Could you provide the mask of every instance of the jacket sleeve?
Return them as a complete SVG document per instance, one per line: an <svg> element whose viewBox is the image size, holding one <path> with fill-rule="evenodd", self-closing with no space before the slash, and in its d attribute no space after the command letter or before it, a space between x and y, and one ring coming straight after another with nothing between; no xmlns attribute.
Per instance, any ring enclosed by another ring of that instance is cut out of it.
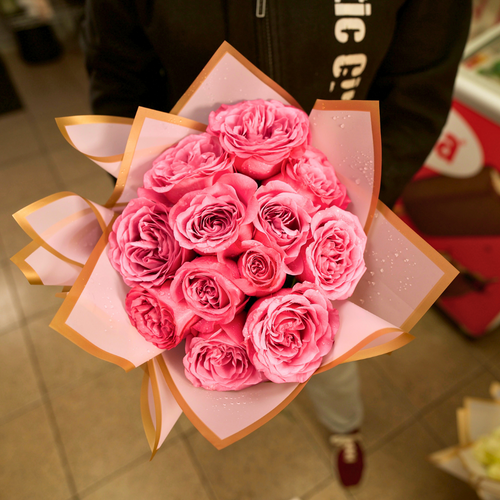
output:
<svg viewBox="0 0 500 500"><path fill-rule="evenodd" d="M449 112L456 73L468 35L471 12L471 0L407 0L399 10L397 26L390 48L370 89L369 98L380 100L382 139L382 181L380 199L391 207L401 194L405 186L423 163L438 138Z"/></svg>
<svg viewBox="0 0 500 500"><path fill-rule="evenodd" d="M138 105L166 111L168 99L166 79L161 64L142 27L134 0L85 0L85 13L81 33L81 41L90 82L90 95L92 111L96 114L132 117L136 114Z"/></svg>

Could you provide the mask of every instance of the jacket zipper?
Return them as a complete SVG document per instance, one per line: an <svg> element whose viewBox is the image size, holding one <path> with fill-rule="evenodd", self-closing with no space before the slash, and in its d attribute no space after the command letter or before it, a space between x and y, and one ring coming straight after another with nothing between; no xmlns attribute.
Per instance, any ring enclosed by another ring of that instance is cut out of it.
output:
<svg viewBox="0 0 500 500"><path fill-rule="evenodd" d="M274 71L271 30L270 22L268 4L267 6L269 0L257 0L256 5L256 17L263 20L265 32L264 34L265 36L266 51L268 67L269 76L272 80L275 78Z"/></svg>

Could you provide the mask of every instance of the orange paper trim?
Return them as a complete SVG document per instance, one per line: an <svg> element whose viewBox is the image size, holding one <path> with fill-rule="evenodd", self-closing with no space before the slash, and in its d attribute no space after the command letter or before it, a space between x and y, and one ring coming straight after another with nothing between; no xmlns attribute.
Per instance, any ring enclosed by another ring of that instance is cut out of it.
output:
<svg viewBox="0 0 500 500"><path fill-rule="evenodd" d="M363 347L369 344L378 338L386 334L396 332L401 333L400 337L406 334L398 328L385 328L375 331L351 349L338 358L320 367L315 373L316 374L322 373L340 364L357 359L364 359L372 357L368 351L367 356L362 356L356 357ZM373 356L393 351L397 344L398 346L397 339L392 339L394 340L380 346L374 347L366 350L374 353ZM408 337L404 337L401 345L404 345L411 341L414 337L408 334ZM387 349L383 348L387 345Z"/></svg>
<svg viewBox="0 0 500 500"><path fill-rule="evenodd" d="M401 326L402 330L409 331L413 328L458 274L458 270L453 267L445 258L418 235L397 216L384 204L379 199L377 207L380 213L385 217L388 222L425 255L443 272L443 275L405 321Z"/></svg>
<svg viewBox="0 0 500 500"><path fill-rule="evenodd" d="M207 129L205 125L190 119L180 117L173 114L166 113L142 107L139 107L136 114L127 142L122 162L116 184L112 194L105 205L108 209L123 204L118 202L123 193L140 136L144 122L148 118L178 125L197 131L203 132ZM171 147L174 143L170 144L165 144L163 150Z"/></svg>
<svg viewBox="0 0 500 500"><path fill-rule="evenodd" d="M13 214L14 219L25 232L29 236L40 246L63 261L83 268L83 263L71 259L65 256L55 249L43 238L38 234L28 221L27 217L33 213L50 204L65 197L76 196L83 200L89 205L89 209L82 210L66 218L61 220L51 228L51 233L63 227L88 214L87 210L91 210L94 214L102 232L106 231L106 226L100 214L94 205L89 200L74 193L68 192L59 192L37 201Z"/></svg>
<svg viewBox="0 0 500 500"><path fill-rule="evenodd" d="M132 125L133 119L130 118L98 115L81 115L79 116L73 116L56 118L55 120L60 131L63 136L72 147L92 160L105 163L113 163L122 161L123 157L123 154L113 155L114 156L101 157L84 154L72 141L66 129L67 126L87 124L109 123L114 124L123 124Z"/></svg>
<svg viewBox="0 0 500 500"><path fill-rule="evenodd" d="M26 262L26 259L39 248L40 248L40 244L36 242L31 242L25 247L9 259L19 268L26 278L31 285L43 285L43 281L36 271Z"/></svg>
<svg viewBox="0 0 500 500"><path fill-rule="evenodd" d="M368 216L364 228L365 233L367 234L372 223L378 200L380 188L382 167L382 147L380 121L379 101L347 100L332 101L317 99L312 109L318 110L335 111L361 111L370 113L371 124L374 153L374 178L370 206Z"/></svg>
<svg viewBox="0 0 500 500"><path fill-rule="evenodd" d="M117 214L101 237L82 270L61 306L50 324L51 329L52 328L70 340L84 350L96 357L115 364L121 367L128 372L136 367L130 361L106 351L96 346L68 325L66 323L67 320L83 291L99 259L107 244L109 234Z"/></svg>
<svg viewBox="0 0 500 500"><path fill-rule="evenodd" d="M355 361L358 361L375 357L386 354L390 354L394 351L406 345L413 340L415 337L406 332L402 332L397 338L382 345L378 346L372 348L362 349L355 354L344 361L344 363Z"/></svg>
<svg viewBox="0 0 500 500"><path fill-rule="evenodd" d="M269 77L249 61L239 52L226 41L221 45L198 76L172 109L170 113L180 115L182 111L193 95L200 87L220 61L226 54L230 54L248 70L292 105L300 109L302 109L298 102L285 90Z"/></svg>
<svg viewBox="0 0 500 500"><path fill-rule="evenodd" d="M150 447L151 451L153 451L155 442L155 433L156 433L149 409L149 385L150 381L149 370L149 362L143 365L144 372L142 381L141 386L140 403L141 411L141 416L147 440Z"/></svg>
<svg viewBox="0 0 500 500"><path fill-rule="evenodd" d="M159 366L172 393L180 407L192 423L207 440L219 450L220 450L230 445L248 435L269 421L286 407L300 392L305 387L305 383L299 384L291 394L269 413L249 426L226 438L222 439L218 436L209 428L205 424L194 412L189 406L184 399L177 388L170 374L162 356L157 357ZM272 383L270 382L261 382L264 383Z"/></svg>

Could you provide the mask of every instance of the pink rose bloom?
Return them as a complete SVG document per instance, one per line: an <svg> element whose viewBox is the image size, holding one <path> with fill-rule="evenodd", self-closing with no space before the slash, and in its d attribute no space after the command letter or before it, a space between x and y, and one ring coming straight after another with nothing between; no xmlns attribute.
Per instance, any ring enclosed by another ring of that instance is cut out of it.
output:
<svg viewBox="0 0 500 500"><path fill-rule="evenodd" d="M285 254L281 249L276 249L266 246L258 241L251 240L242 243L242 253L239 258L238 263L238 268L241 278L234 281L242 291L247 295L261 297L275 292L281 289L286 279L287 266L284 264Z"/></svg>
<svg viewBox="0 0 500 500"><path fill-rule="evenodd" d="M311 216L317 211L310 199L298 193L289 185L280 181L272 181L261 187L256 191L256 196L259 207L257 216L253 223L256 229L254 239L272 247L279 248L285 252L285 263L291 267L293 273L297 274L301 272L302 263L296 260L300 252L301 247L305 244L309 236Z"/></svg>
<svg viewBox="0 0 500 500"><path fill-rule="evenodd" d="M282 161L289 157L301 157L310 138L308 115L302 111L274 100L245 101L232 105L221 105L219 109L210 113L207 132L216 135L219 139L222 146L229 154L236 157L235 164L236 170L258 180L266 179L279 172Z"/></svg>
<svg viewBox="0 0 500 500"><path fill-rule="evenodd" d="M254 196L258 185L253 179L241 174L227 174L220 177L216 184L205 189L186 194L171 209L169 219L176 239L183 248L192 249L203 254L212 254L225 251L238 242L252 237L253 227L252 223L257 213L257 202Z"/></svg>
<svg viewBox="0 0 500 500"><path fill-rule="evenodd" d="M325 209L331 206L337 206L343 209L347 207L350 202L345 186L338 181L333 167L329 162L326 156L320 151L310 146L309 145L303 156L299 158L291 158L282 163L281 173L269 180L280 180L289 184L299 193L311 199L314 204L322 209Z"/></svg>
<svg viewBox="0 0 500 500"><path fill-rule="evenodd" d="M223 325L218 325L211 332L200 332L195 336L188 336L186 342L186 354L183 360L186 376L195 387L202 387L209 390L223 391L240 390L259 383L264 380L263 375L257 371L250 361L246 349L242 333L244 319L239 315L230 323Z"/></svg>
<svg viewBox="0 0 500 500"><path fill-rule="evenodd" d="M193 190L199 190L212 185L216 176L233 172L233 161L222 148L217 138L207 133L193 134L186 137L173 146L165 150L153 163L153 167L147 171L144 177L144 187L163 194L170 202L175 203L185 194Z"/></svg>
<svg viewBox="0 0 500 500"><path fill-rule="evenodd" d="M296 284L292 289L283 289L272 296L261 298L250 309L243 331L250 359L258 370L262 371L269 380L276 383L297 382L302 383L309 379L320 366L323 358L331 349L339 326L339 318L338 313L324 294L311 284Z"/></svg>
<svg viewBox="0 0 500 500"><path fill-rule="evenodd" d="M239 276L237 266L233 261L229 261L225 264L219 263L216 257L199 257L191 262L185 263L177 272L171 286L171 293L174 300L181 304L185 301L195 314L208 321L212 321L224 324L231 322L244 306L245 302L245 294L236 286L235 281Z"/></svg>
<svg viewBox="0 0 500 500"><path fill-rule="evenodd" d="M125 308L131 323L145 339L161 349L171 349L178 345L190 331L190 327L199 319L189 308L174 302L170 294L170 281L160 287L143 288L137 285L128 292L125 302Z"/></svg>
<svg viewBox="0 0 500 500"><path fill-rule="evenodd" d="M113 229L109 236L109 259L112 265L122 276L125 283L129 286L140 284L145 287L160 286L168 279L172 278L179 267L193 257L194 253L189 250L180 247L174 237L173 232L168 222L169 208L160 203L156 203L145 198L137 198L130 201L122 213L113 224Z"/></svg>
<svg viewBox="0 0 500 500"><path fill-rule="evenodd" d="M351 296L359 280L366 269L363 257L367 238L356 216L337 207L333 207L317 213L313 218L311 224L312 239L303 252L304 270L298 279L315 283L331 300L344 300Z"/></svg>

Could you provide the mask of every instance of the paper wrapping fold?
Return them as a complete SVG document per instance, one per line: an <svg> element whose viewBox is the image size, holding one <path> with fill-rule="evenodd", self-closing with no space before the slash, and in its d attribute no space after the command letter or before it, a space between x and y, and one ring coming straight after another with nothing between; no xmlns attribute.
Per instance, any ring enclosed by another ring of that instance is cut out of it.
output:
<svg viewBox="0 0 500 500"><path fill-rule="evenodd" d="M487 435L500 426L500 400L496 399L490 400L469 397L464 399L464 407L457 409L457 428L460 445L433 453L429 458L432 463L443 470L468 483L475 489L481 499L500 499L500 482L487 476L486 469L474 456L473 448L475 441L482 436ZM496 396L500 386L499 382L493 382L490 387L490 393Z"/></svg>
<svg viewBox="0 0 500 500"><path fill-rule="evenodd" d="M33 220L44 221L44 227L36 231L34 243L16 256L16 261L28 276L37 275L33 282L66 285L62 295L65 299L51 326L91 354L114 363L128 370L147 363L141 395L141 405L147 437L154 454L177 419L181 408L204 435L216 446L221 448L239 439L267 421L293 400L305 384L279 384L263 383L239 392L217 393L193 387L185 378L182 366L182 345L166 353L149 343L131 326L124 309L124 300L128 288L109 262L106 245L113 218L136 194L144 173L162 151L189 134L204 132L209 113L224 103L260 98L296 104L290 95L251 64L227 44L223 44L171 114L140 108L133 123L105 117L72 117L59 120L59 126L72 145L107 170L118 174L117 186L104 208L79 199L87 217L94 215L100 230L100 237L91 252L80 252L68 244L71 235L80 234L85 219L78 217L75 224L61 224L69 216L43 218L34 207L24 214L21 223L25 228ZM389 352L409 342L413 338L407 332L418 320L456 274L455 270L385 207L377 202L381 171L380 127L377 104L373 102L340 102L318 101L310 116L312 143L326 154L353 201L349 208L359 216L368 234L366 258L368 270L351 300L338 305L342 324L335 344L319 371L323 371L337 364ZM51 271L59 258L66 266L59 279L50 279ZM51 268L42 270L40 248L51 254ZM54 197L49 206L71 196L60 194ZM49 233L52 237L44 241L40 235ZM42 203L38 210L48 210ZM114 168L120 162L119 171Z"/></svg>

